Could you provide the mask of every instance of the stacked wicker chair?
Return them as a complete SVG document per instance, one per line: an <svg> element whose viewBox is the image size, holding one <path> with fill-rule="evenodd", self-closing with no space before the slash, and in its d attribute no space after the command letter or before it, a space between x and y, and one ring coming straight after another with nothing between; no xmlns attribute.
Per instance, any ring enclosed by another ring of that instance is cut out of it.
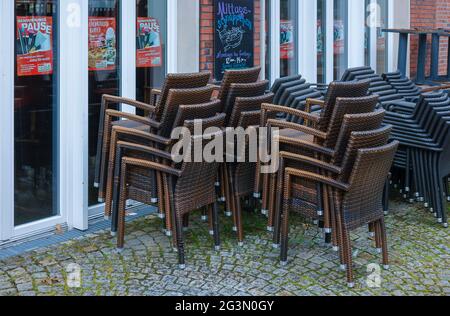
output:
<svg viewBox="0 0 450 316"><path fill-rule="evenodd" d="M159 121L167 101L168 96L170 89L185 89L206 87L210 79L210 75L206 73L188 73L186 74L169 74L166 79L162 89L161 90L153 89L151 95L152 104L147 104L125 98L106 95L103 96L100 117L97 148L97 152L95 166L95 186L99 188L99 202L105 202L106 186L106 168L109 154L111 130L112 126L120 126L130 128L138 128L146 131L150 131L151 127L149 120ZM120 105L128 105L144 113L144 116L136 115L120 111Z"/></svg>
<svg viewBox="0 0 450 316"><path fill-rule="evenodd" d="M392 124L394 128L392 138L400 142L401 148L395 160L395 166L403 171L397 175L403 185L402 191L405 193L404 197L412 201L416 200L423 203L435 216L438 222L448 228L446 199L448 194L448 176L450 172L449 156L450 148L450 99L446 93L440 92L436 93L423 95L420 99L417 106L412 114L408 115L400 113L388 112L385 121Z"/></svg>
<svg viewBox="0 0 450 316"><path fill-rule="evenodd" d="M241 202L243 198L250 198L254 192L254 187L258 177L256 166L258 161L249 159L249 145L250 139L241 139L239 143L233 138L232 142L236 152L230 157L224 165L224 177L226 201L226 205L227 215L233 216L234 225L233 230L237 231L239 245L243 245L244 239L244 231L242 221L242 207ZM230 119L227 124L228 127L239 128L247 131L249 135L253 134L253 141L258 141L258 130L261 120L261 106L265 103L271 103L274 96L272 92L265 95L254 97L240 97L236 99ZM243 157L246 161L240 162ZM245 144L245 148L239 147Z"/></svg>
<svg viewBox="0 0 450 316"><path fill-rule="evenodd" d="M211 209L215 250L220 250L219 226L217 198L214 186L219 165L217 162L185 162L190 160L184 159L182 163L177 164L172 161L172 155L168 152L158 150L153 147L141 146L137 149L134 143L118 142L122 149L138 150L150 155L154 159L137 159L123 154L121 161L119 205L116 215L118 219L118 237L117 246L119 250L123 249L125 240L125 203L128 198L132 198L130 188L136 180L130 169L138 168L162 173L167 182L166 198L170 206L171 214L175 227L175 243L178 253L180 269L185 267L185 245L183 227L183 222L186 216L192 212L205 207ZM193 150L200 140L202 152L208 142L216 137L224 137L224 129L220 129L216 132L208 135L190 136L190 151L183 153L194 155ZM204 121L205 126L219 126L224 123L224 115Z"/></svg>
<svg viewBox="0 0 450 316"><path fill-rule="evenodd" d="M302 111L280 106L267 104L263 105L262 122L262 127L276 128L280 128L280 135L290 139L295 138L310 143L327 144L332 150L334 147L333 141L335 140L336 127L339 128L343 115L348 114L344 112L335 112L336 105L338 98L359 97L365 97L367 94L369 83L366 81L362 82L335 82L331 83L324 101L318 100L308 99L306 110L311 109L313 104L321 107L323 109L317 114L311 114L310 111ZM272 231L274 226L275 204L274 196L272 193L276 187L277 174L263 174L262 197L262 213L269 216L268 230ZM277 120L269 119L270 112L278 114L286 114L302 118L303 124L294 123L279 119ZM328 145L327 141L331 133L333 134L332 139ZM364 112L364 105L359 109L352 110ZM261 193L257 191L255 195Z"/></svg>

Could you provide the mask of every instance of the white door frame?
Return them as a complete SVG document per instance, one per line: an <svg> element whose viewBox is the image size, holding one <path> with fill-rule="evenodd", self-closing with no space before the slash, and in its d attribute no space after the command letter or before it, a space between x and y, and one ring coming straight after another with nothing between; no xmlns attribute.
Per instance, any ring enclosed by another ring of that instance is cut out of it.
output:
<svg viewBox="0 0 450 316"><path fill-rule="evenodd" d="M281 58L280 49L280 29L281 25L280 16L280 0L271 0L270 5L271 5L270 12L271 25L270 28L270 37L271 43L270 48L271 52L270 54L271 66L270 70L271 76L270 74L271 85L278 78L280 77L280 56Z"/></svg>
<svg viewBox="0 0 450 316"><path fill-rule="evenodd" d="M317 0L299 0L298 12L299 22L299 32L298 32L299 39L295 41L298 43L298 63L299 67L298 72L300 74L309 82L313 83L317 81L317 64L318 66L317 55Z"/></svg>
<svg viewBox="0 0 450 316"><path fill-rule="evenodd" d="M15 43L14 34L14 1L0 1L0 26L5 36L3 43L0 47L0 69L1 73L0 96L0 107L2 111L0 118L1 133L0 134L0 148L1 152L0 165L0 241L10 240L13 236L14 216L14 142L14 47Z"/></svg>

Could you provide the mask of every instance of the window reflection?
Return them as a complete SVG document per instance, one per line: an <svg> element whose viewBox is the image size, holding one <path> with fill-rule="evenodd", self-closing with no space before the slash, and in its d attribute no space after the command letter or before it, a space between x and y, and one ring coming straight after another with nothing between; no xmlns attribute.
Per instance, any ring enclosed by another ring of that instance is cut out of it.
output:
<svg viewBox="0 0 450 316"><path fill-rule="evenodd" d="M58 128L57 75L58 66L57 59L57 23L57 1L49 0L15 0L15 32L16 36L15 57L14 138L14 152L15 156L14 219L16 226L58 215L57 199L58 193L57 151L58 145Z"/></svg>

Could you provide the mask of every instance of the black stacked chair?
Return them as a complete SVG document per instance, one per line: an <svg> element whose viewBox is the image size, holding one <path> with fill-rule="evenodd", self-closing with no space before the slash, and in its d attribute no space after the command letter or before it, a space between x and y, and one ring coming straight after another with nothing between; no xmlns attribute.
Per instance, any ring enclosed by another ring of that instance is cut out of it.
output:
<svg viewBox="0 0 450 316"><path fill-rule="evenodd" d="M403 170L404 177L397 175L402 184L405 197L413 201L423 202L425 207L430 210L444 227L448 227L447 219L448 179L450 172L450 99L446 93L440 92L432 94L426 94L420 97L413 114L407 115L388 111L384 122L394 125L392 138L400 142L401 149L397 154L394 166Z"/></svg>

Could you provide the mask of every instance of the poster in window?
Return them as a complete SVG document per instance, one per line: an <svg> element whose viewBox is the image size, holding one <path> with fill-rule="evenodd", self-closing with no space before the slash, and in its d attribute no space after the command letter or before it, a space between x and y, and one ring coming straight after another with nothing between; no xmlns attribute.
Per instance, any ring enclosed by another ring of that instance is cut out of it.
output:
<svg viewBox="0 0 450 316"><path fill-rule="evenodd" d="M214 25L215 29L214 36L214 62L214 73L216 81L221 81L223 77L225 70L232 69L242 69L254 67L254 0L214 0Z"/></svg>
<svg viewBox="0 0 450 316"><path fill-rule="evenodd" d="M40 16L17 16L17 41L16 45L17 57L17 76L24 76L47 75L53 73L53 40L52 17Z"/></svg>
<svg viewBox="0 0 450 316"><path fill-rule="evenodd" d="M338 55L340 54L344 54L345 50L345 30L344 21L340 20L336 20L334 24L334 53Z"/></svg>
<svg viewBox="0 0 450 316"><path fill-rule="evenodd" d="M160 27L159 21L157 19L149 17L150 18L137 17L137 68L145 68L158 67L162 66L162 49Z"/></svg>
<svg viewBox="0 0 450 316"><path fill-rule="evenodd" d="M282 20L280 24L281 32L280 37L280 41L281 59L286 60L292 59L295 57L294 38L295 29L294 22L291 20Z"/></svg>
<svg viewBox="0 0 450 316"><path fill-rule="evenodd" d="M116 69L117 49L116 24L116 18L112 17L89 17L89 71L99 71L106 70L111 71Z"/></svg>

